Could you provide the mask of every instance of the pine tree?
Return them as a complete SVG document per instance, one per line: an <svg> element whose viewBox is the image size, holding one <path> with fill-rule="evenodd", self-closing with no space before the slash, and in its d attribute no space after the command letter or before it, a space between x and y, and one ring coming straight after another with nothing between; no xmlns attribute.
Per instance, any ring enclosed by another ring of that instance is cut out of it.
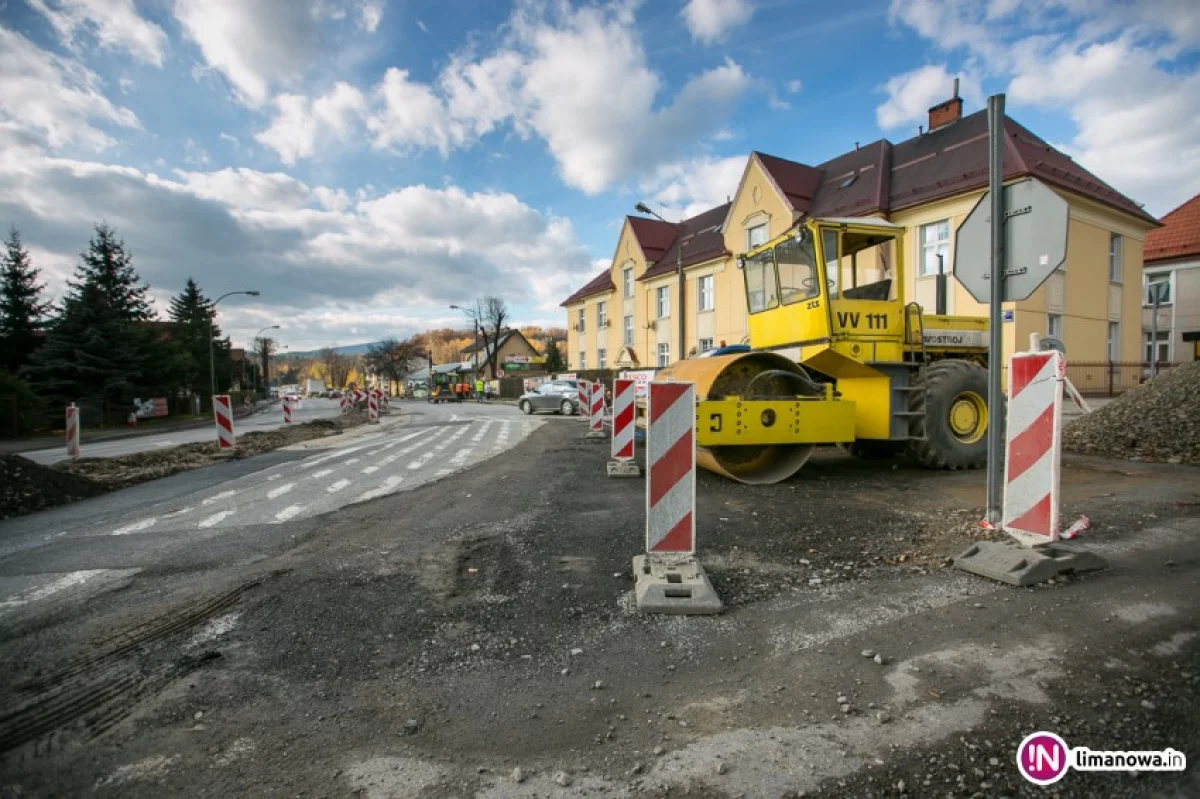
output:
<svg viewBox="0 0 1200 799"><path fill-rule="evenodd" d="M15 372L27 363L38 342L38 333L43 327L53 304L41 299L45 286L38 283L39 270L33 268L28 251L23 247L18 230L13 227L5 244L5 252L0 259L0 362L10 371Z"/></svg>
<svg viewBox="0 0 1200 799"><path fill-rule="evenodd" d="M176 324L172 335L181 345L192 363L184 370L187 378L184 384L191 391L207 394L210 341L216 358L219 375L224 378L228 372L229 348L220 336L220 328L212 323L215 316L209 299L205 297L194 280L190 276L183 291L172 299L169 314L171 320Z"/></svg>
<svg viewBox="0 0 1200 799"><path fill-rule="evenodd" d="M124 242L118 241L113 230L103 223L96 226L95 235L89 242L89 250L80 256L81 262L76 271L77 282L69 282L70 288L75 291L88 284L95 284L107 301L110 311L119 318L131 322L142 322L154 319L148 296L149 286L143 283L132 265L132 256L126 252Z"/></svg>
<svg viewBox="0 0 1200 799"><path fill-rule="evenodd" d="M556 340L550 339L546 342L545 361L545 368L548 373L555 374L565 370L566 366L564 362Z"/></svg>

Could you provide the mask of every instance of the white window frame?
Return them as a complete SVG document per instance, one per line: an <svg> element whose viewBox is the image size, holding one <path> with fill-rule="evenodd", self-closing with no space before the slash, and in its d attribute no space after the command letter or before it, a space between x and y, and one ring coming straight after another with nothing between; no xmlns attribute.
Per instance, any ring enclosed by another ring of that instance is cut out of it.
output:
<svg viewBox="0 0 1200 799"><path fill-rule="evenodd" d="M1143 295L1144 307L1153 307L1153 304L1149 289L1152 283L1167 283L1167 299L1159 305L1165 307L1173 304L1174 290L1174 272L1160 272L1155 273L1145 274L1143 280Z"/></svg>
<svg viewBox="0 0 1200 799"><path fill-rule="evenodd" d="M1123 236L1116 233L1110 233L1109 262L1109 281L1112 283L1123 283Z"/></svg>
<svg viewBox="0 0 1200 799"><path fill-rule="evenodd" d="M587 368L586 363L586 353L580 350L579 355L578 370L584 370Z"/></svg>
<svg viewBox="0 0 1200 799"><path fill-rule="evenodd" d="M626 346L632 346L634 342L634 319L633 315L627 315L624 317L623 340L623 344Z"/></svg>
<svg viewBox="0 0 1200 799"><path fill-rule="evenodd" d="M634 297L633 267L628 267L623 269L623 297L627 299Z"/></svg>
<svg viewBox="0 0 1200 799"><path fill-rule="evenodd" d="M918 238L919 255L918 262L918 277L930 277L939 274L937 267L928 265L931 260L933 264L937 264L936 257L939 253L943 256L940 266L942 275L949 273L952 267L950 263L950 219L944 219L925 224L920 226ZM930 241L928 236L929 232L935 232L939 237ZM939 227L945 225L945 238L940 237L941 231ZM933 255L932 259L928 258L927 254Z"/></svg>
<svg viewBox="0 0 1200 799"><path fill-rule="evenodd" d="M608 325L606 302L601 301L596 304L597 312L597 329L605 329Z"/></svg>
<svg viewBox="0 0 1200 799"><path fill-rule="evenodd" d="M578 316L576 328L576 331L581 333L585 331L586 327L585 326L586 309L582 307L578 311Z"/></svg>
<svg viewBox="0 0 1200 799"><path fill-rule="evenodd" d="M1063 314L1047 314L1047 336L1058 339L1059 341L1063 341ZM1058 332L1054 331L1054 320L1057 320Z"/></svg>
<svg viewBox="0 0 1200 799"><path fill-rule="evenodd" d="M661 286L656 289L656 304L657 318L661 319L670 317L670 301L669 286Z"/></svg>
<svg viewBox="0 0 1200 799"><path fill-rule="evenodd" d="M714 338L700 338L698 342L698 352L703 353L714 349Z"/></svg>
<svg viewBox="0 0 1200 799"><path fill-rule="evenodd" d="M698 278L698 288L697 292L698 310L700 313L714 310L715 283L715 275L703 275Z"/></svg>
<svg viewBox="0 0 1200 799"><path fill-rule="evenodd" d="M597 369L607 369L607 350L603 348L597 349Z"/></svg>
<svg viewBox="0 0 1200 799"><path fill-rule="evenodd" d="M1143 353L1146 362L1154 362L1154 350L1166 347L1165 357L1157 358L1157 363L1171 363L1173 337L1171 329L1160 329L1157 331L1158 339L1153 343L1151 338L1153 331L1148 330L1144 331L1143 340ZM1156 342L1157 347L1153 346Z"/></svg>
<svg viewBox="0 0 1200 799"><path fill-rule="evenodd" d="M1120 359L1120 323L1116 321L1109 321L1107 331L1106 354L1110 362L1118 362Z"/></svg>
<svg viewBox="0 0 1200 799"><path fill-rule="evenodd" d="M657 345L657 365L660 367L665 367L670 365L670 352L669 343L665 342L659 342Z"/></svg>
<svg viewBox="0 0 1200 799"><path fill-rule="evenodd" d="M764 243L769 240L769 234L767 221L762 223L746 228L746 250L748 251ZM761 231L762 240L757 243L754 241L757 231Z"/></svg>

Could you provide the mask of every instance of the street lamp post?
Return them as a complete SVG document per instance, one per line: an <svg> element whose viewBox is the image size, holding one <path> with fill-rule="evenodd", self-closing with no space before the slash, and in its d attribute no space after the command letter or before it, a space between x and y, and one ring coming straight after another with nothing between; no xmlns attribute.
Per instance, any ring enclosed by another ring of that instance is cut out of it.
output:
<svg viewBox="0 0 1200 799"><path fill-rule="evenodd" d="M267 369L267 361L268 355L264 354L262 361L259 365L262 367L264 387L266 389L268 380ZM281 329L281 325L272 325L260 329L255 335L252 341L257 342L263 332L274 329L277 330ZM257 375L254 386L255 400L257 403Z"/></svg>
<svg viewBox="0 0 1200 799"><path fill-rule="evenodd" d="M452 304L448 307L461 311L472 319L473 329L473 339L474 343L473 362L474 371L477 377L479 369L479 335L480 325L479 320L472 316L470 310L457 305Z"/></svg>
<svg viewBox="0 0 1200 799"><path fill-rule="evenodd" d="M681 236L677 249L678 303L677 313L678 317L678 347L677 360L683 360L685 349L685 282L682 253L684 241ZM641 213L649 214L668 224L672 224L656 213L645 203L640 202L635 205L635 210ZM679 227L682 235L682 225L675 223Z"/></svg>
<svg viewBox="0 0 1200 799"><path fill-rule="evenodd" d="M210 403L212 402L211 397L216 395L215 362L215 357L213 345L213 337L215 314L215 309L218 303L225 298L231 296L236 295L259 296L261 292L254 290L229 292L219 297L210 304L209 323L209 342L210 368Z"/></svg>

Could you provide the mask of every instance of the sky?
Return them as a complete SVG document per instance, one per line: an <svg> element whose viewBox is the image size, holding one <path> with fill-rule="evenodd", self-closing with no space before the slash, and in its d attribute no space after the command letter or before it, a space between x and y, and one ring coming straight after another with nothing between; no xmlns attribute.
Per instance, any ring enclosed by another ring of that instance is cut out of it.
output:
<svg viewBox="0 0 1200 799"><path fill-rule="evenodd" d="M219 323L240 347L268 324L291 351L371 341L464 322L451 308L490 293L504 298L518 324L563 325L562 299L610 263L623 218L641 200L672 221L721 203L733 192L752 149L814 165L879 137L899 142L916 134L930 106L948 98L958 76L967 114L983 108L987 95L1005 91L1009 114L1158 216L1200 192L1200 10L1195 0L861 0L839 3L775 0L619 0L589 3L468 0L0 0L0 225L18 227L53 294L60 295L96 222L108 222L124 240L161 313L191 275L209 296L256 289L260 297L231 296L219 305Z"/></svg>

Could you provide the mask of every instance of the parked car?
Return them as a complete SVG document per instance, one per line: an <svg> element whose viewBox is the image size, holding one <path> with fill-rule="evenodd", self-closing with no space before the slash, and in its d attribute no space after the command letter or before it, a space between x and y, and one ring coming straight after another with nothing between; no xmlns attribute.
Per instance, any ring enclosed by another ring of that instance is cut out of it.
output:
<svg viewBox="0 0 1200 799"><path fill-rule="evenodd" d="M327 397L331 399L339 399L343 396L343 392L339 390L331 390L327 393Z"/></svg>
<svg viewBox="0 0 1200 799"><path fill-rule="evenodd" d="M536 389L522 395L518 402L518 406L526 415L544 411L555 412L565 415L573 415L580 412L578 398L578 387L575 380L554 380L540 386Z"/></svg>

